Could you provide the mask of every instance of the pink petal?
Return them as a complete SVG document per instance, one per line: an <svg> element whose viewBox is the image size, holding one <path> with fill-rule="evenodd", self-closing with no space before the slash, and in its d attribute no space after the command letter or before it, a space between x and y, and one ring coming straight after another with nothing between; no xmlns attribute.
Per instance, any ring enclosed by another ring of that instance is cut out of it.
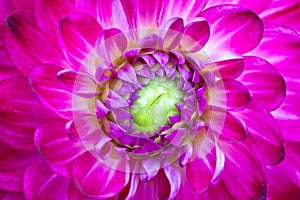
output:
<svg viewBox="0 0 300 200"><path fill-rule="evenodd" d="M283 160L285 154L284 151L284 145L280 129L272 115L261 106L254 101L250 103L248 108L240 112L235 113L235 115L242 119L246 124L248 128L248 132L254 139L257 145L257 147L261 152L261 154L266 164L271 165L275 165L279 163Z"/></svg>
<svg viewBox="0 0 300 200"><path fill-rule="evenodd" d="M4 50L5 49L0 48L0 81L8 78L13 77L20 76L21 74L10 61L7 56Z"/></svg>
<svg viewBox="0 0 300 200"><path fill-rule="evenodd" d="M210 102L210 105L219 106L217 107L225 108L228 110L236 110L234 111L245 109L251 101L251 97L247 88L241 83L237 81L233 80L227 80L221 81L216 82L215 86L211 89L210 94L211 97L209 98Z"/></svg>
<svg viewBox="0 0 300 200"><path fill-rule="evenodd" d="M241 54L249 51L255 48L259 43L262 37L263 31L263 23L257 15L250 11L238 11L239 8L229 5L220 5L208 9L203 12L200 16L207 18L208 22L212 23L211 30L211 35L210 39L206 45L207 51L212 53L218 51L233 51Z"/></svg>
<svg viewBox="0 0 300 200"><path fill-rule="evenodd" d="M59 37L60 45L62 48L65 55L68 59L71 64L72 62L74 70L78 70L82 63L95 47L96 41L103 29L95 19L88 15L80 13L75 13L65 16L59 23Z"/></svg>
<svg viewBox="0 0 300 200"><path fill-rule="evenodd" d="M267 187L262 162L257 158L257 154L255 143L249 136L247 139L240 142L230 144L228 143L221 143L220 146L225 155L226 160L222 176L222 180L229 192L229 193L233 195L235 199L265 199L267 194Z"/></svg>
<svg viewBox="0 0 300 200"><path fill-rule="evenodd" d="M61 84L57 81L57 74L63 69L57 66L51 65L43 65L36 68L31 72L30 76L30 80L31 86L34 92L38 97L40 101L64 117L70 119L72 118L72 94L62 88Z"/></svg>
<svg viewBox="0 0 300 200"><path fill-rule="evenodd" d="M88 200L89 198L85 196L79 191L74 182L75 181L71 181L68 188L68 200Z"/></svg>
<svg viewBox="0 0 300 200"><path fill-rule="evenodd" d="M131 177L130 181L124 189L123 187L123 190L119 193L118 198L126 200L128 200L132 199L136 192L139 182L138 176L136 174L132 174ZM128 188L129 186L129 190Z"/></svg>
<svg viewBox="0 0 300 200"><path fill-rule="evenodd" d="M183 30L183 22L182 18L175 17L177 18L172 18L165 22L164 23L160 28L159 31L160 43L160 47L166 49L172 49L176 47L179 44L180 40Z"/></svg>
<svg viewBox="0 0 300 200"><path fill-rule="evenodd" d="M0 105L0 130L1 128L0 140L18 149L27 150L35 150L33 143L33 135L36 128L42 120L56 115L47 109L37 101L33 95L29 85L27 79L22 77L14 77L16 78L5 79L0 82L0 89L1 93L0 100L1 104Z"/></svg>
<svg viewBox="0 0 300 200"><path fill-rule="evenodd" d="M75 162L73 168L73 173L74 181L76 185L82 192L82 193L91 197L104 198L108 198L113 196L120 192L123 187L127 184L129 178L127 173L116 170L107 167L103 164L99 162L88 152L78 158Z"/></svg>
<svg viewBox="0 0 300 200"><path fill-rule="evenodd" d="M53 118L42 122L40 126L36 130L34 140L37 147L39 151L47 161L52 170L61 175L70 178L72 173L72 169L73 163L75 159L86 151L84 147L81 142L74 142L69 139L65 128L67 121L63 119L57 118Z"/></svg>
<svg viewBox="0 0 300 200"><path fill-rule="evenodd" d="M169 199L173 199L175 197L179 190L181 182L181 177L180 172L178 168L172 165L171 165L164 167L164 170L165 174L169 181L170 185L170 192Z"/></svg>
<svg viewBox="0 0 300 200"><path fill-rule="evenodd" d="M3 37L6 52L8 56L12 62L24 75L28 75L31 70L36 66L42 62L56 64L67 67L68 66L64 60L64 56L47 41L39 31L33 13L28 10L24 10L13 13L8 19L7 17L6 23L4 28Z"/></svg>
<svg viewBox="0 0 300 200"><path fill-rule="evenodd" d="M52 172L52 171L47 165L45 162L36 162L38 163L33 163L27 170L24 176L24 190L25 198L28 199L67 199L67 195L68 187L70 181L67 179L63 178L56 174Z"/></svg>
<svg viewBox="0 0 300 200"><path fill-rule="evenodd" d="M2 200L24 200L24 196L23 192L18 192L4 191L0 191L0 196Z"/></svg>
<svg viewBox="0 0 300 200"><path fill-rule="evenodd" d="M25 172L27 168L27 166L23 167L22 167L15 169L1 169L0 172L0 189L18 192L22 192L23 190L23 177Z"/></svg>
<svg viewBox="0 0 300 200"><path fill-rule="evenodd" d="M183 35L180 41L180 44L183 49L184 50L192 53L201 50L204 46L208 40L210 35L209 25L207 21L205 19L199 18L195 18L194 20L185 26L183 33Z"/></svg>
<svg viewBox="0 0 300 200"><path fill-rule="evenodd" d="M264 106L267 110L271 111L276 109L280 106L283 101L285 97L285 82L283 78L279 72L269 63L263 59L253 56L245 57L245 63L244 70L242 76L237 79L247 86L251 94L253 99L254 99Z"/></svg>

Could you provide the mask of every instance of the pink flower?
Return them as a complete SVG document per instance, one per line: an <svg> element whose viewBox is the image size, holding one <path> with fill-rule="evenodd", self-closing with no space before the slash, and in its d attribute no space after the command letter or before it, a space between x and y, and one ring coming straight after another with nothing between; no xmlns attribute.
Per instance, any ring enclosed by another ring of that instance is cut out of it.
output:
<svg viewBox="0 0 300 200"><path fill-rule="evenodd" d="M190 0L186 1L82 0L64 1L28 0L20 2L16 0L1 0L0 5L1 14L0 89L0 199L210 199L300 199L300 191L299 106L300 26L300 3L296 1L272 1L264 0L258 3L247 1Z"/></svg>

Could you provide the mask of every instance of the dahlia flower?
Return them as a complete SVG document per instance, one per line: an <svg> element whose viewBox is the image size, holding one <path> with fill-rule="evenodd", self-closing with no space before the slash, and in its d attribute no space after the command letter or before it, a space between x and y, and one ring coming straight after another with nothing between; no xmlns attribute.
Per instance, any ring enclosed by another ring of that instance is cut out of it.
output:
<svg viewBox="0 0 300 200"><path fill-rule="evenodd" d="M0 67L0 199L59 199L179 199L300 199L300 151L299 147L300 91L300 2L296 0L263 0L258 3L254 1L214 0L151 0L0 0L1 36Z"/></svg>

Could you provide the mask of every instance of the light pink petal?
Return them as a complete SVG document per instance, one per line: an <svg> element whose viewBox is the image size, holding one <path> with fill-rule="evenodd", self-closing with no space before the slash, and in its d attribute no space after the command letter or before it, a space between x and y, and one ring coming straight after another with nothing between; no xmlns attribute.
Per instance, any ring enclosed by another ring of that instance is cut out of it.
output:
<svg viewBox="0 0 300 200"><path fill-rule="evenodd" d="M47 165L45 162L36 162L31 165L27 170L24 176L24 190L25 198L28 199L67 199L67 195L68 187L70 181L52 172L52 171Z"/></svg>
<svg viewBox="0 0 300 200"><path fill-rule="evenodd" d="M263 20L265 22L276 24L288 27L298 31L299 33L300 29L300 24L299 24L297 19L299 19L300 17L299 1L297 0L287 0L283 1L270 1L270 3L265 10L262 11L259 15Z"/></svg>
<svg viewBox="0 0 300 200"><path fill-rule="evenodd" d="M244 59L241 55L231 52L219 52L219 53L212 55L207 62L206 68L212 71L214 75L223 79L234 79L238 77L243 71L244 67Z"/></svg>
<svg viewBox="0 0 300 200"><path fill-rule="evenodd" d="M172 49L176 47L179 43L182 35L183 29L184 27L182 18L175 17L177 18L172 18L167 21L161 26L159 30L160 44L159 44L161 48L168 49Z"/></svg>
<svg viewBox="0 0 300 200"><path fill-rule="evenodd" d="M210 94L210 105L218 106L219 107L234 111L245 109L251 101L251 97L249 92L247 88L241 83L237 81L233 80L225 80L223 81L221 80L216 82L215 86L211 89Z"/></svg>
<svg viewBox="0 0 300 200"><path fill-rule="evenodd" d="M97 161L95 157L94 157L88 152L78 158L75 162L73 168L73 173L74 181L77 187L81 190L83 194L93 197L102 198L107 198L112 197L118 193L127 184L129 177L125 172L120 171L112 169L107 167L103 164Z"/></svg>
<svg viewBox="0 0 300 200"><path fill-rule="evenodd" d="M180 41L181 48L186 51L191 52L191 53L196 52L202 49L208 40L210 35L209 25L207 21L205 19L201 18L195 18L195 19L184 27L183 35Z"/></svg>
<svg viewBox="0 0 300 200"><path fill-rule="evenodd" d="M229 4L238 5L246 8L253 11L253 12L258 13L264 10L268 5L270 1L271 0L262 0L258 3L250 0L209 0L206 6L206 8L211 8L209 7L217 6L223 4Z"/></svg>
<svg viewBox="0 0 300 200"><path fill-rule="evenodd" d="M58 82L57 75L63 69L60 67L52 65L43 65L36 68L31 72L30 76L30 80L31 86L34 92L42 103L43 103L64 117L70 119L72 118L72 94L69 92L63 89L62 85Z"/></svg>
<svg viewBox="0 0 300 200"><path fill-rule="evenodd" d="M238 79L240 81L247 87L251 94L253 99L254 99L264 106L267 110L271 111L276 109L280 106L283 101L285 97L285 82L281 74L269 63L263 59L257 57L251 56L247 57L246 55L245 59L245 63L244 70L242 74Z"/></svg>
<svg viewBox="0 0 300 200"><path fill-rule="evenodd" d="M33 95L27 79L22 77L16 77L3 80L0 83L0 90L2 95L0 97L0 128L1 132L0 136L0 140L7 144L12 146L15 148L25 150L35 150L33 143L33 135L36 128L42 120L51 117L55 116L52 112L47 109L37 101Z"/></svg>
<svg viewBox="0 0 300 200"><path fill-rule="evenodd" d="M60 45L64 53L75 70L78 70L82 63L95 47L96 41L103 29L95 19L88 15L80 13L73 13L64 17L59 23L59 33L58 38L59 36Z"/></svg>
<svg viewBox="0 0 300 200"><path fill-rule="evenodd" d="M241 54L249 51L255 48L259 43L262 37L263 31L263 23L257 15L250 11L245 11L241 9L237 6L225 5L220 5L208 9L203 12L201 16L206 18L208 22L212 23L211 28L211 36L208 42L205 47L206 51L212 53L218 51L233 51Z"/></svg>
<svg viewBox="0 0 300 200"><path fill-rule="evenodd" d="M128 43L127 39L124 33L120 30L115 28L111 28L111 29L104 30L97 40L97 52L101 58L102 58L106 61L108 66L123 54L127 47Z"/></svg>
<svg viewBox="0 0 300 200"><path fill-rule="evenodd" d="M224 153L226 160L222 176L222 180L229 193L233 195L235 199L265 199L267 194L267 185L265 177L263 168L262 161L258 159L257 155L261 153L256 150L255 142L249 137L247 139L240 142L230 144L228 143L220 143L220 147Z"/></svg>
<svg viewBox="0 0 300 200"><path fill-rule="evenodd" d="M215 146L206 156L205 158L195 158L192 162L188 163L187 167L186 168L186 175L188 182L192 189L196 194L200 194L206 192L212 183L213 184L218 181L220 177L223 170L225 160L224 159L224 155L222 151L220 150L218 146Z"/></svg>
<svg viewBox="0 0 300 200"><path fill-rule="evenodd" d="M58 42L58 30L59 20L60 20L66 15L70 13L74 10L75 0L53 0L49 1L45 0L36 0L34 4L34 12L37 22L38 26L45 37L57 48L59 48Z"/></svg>
<svg viewBox="0 0 300 200"><path fill-rule="evenodd" d="M68 66L61 52L53 47L44 37L40 32L35 20L33 13L28 10L24 10L13 13L6 21L3 34L4 45L8 56L12 62L24 75L28 75L29 73L34 67L43 62L55 64L60 65L66 67Z"/></svg>
<svg viewBox="0 0 300 200"><path fill-rule="evenodd" d="M242 119L246 124L248 128L248 132L254 139L257 145L257 147L260 151L263 158L266 164L270 165L274 165L280 163L283 159L285 154L284 151L284 145L280 129L272 115L261 106L254 101L250 103L248 108L240 112L235 113L235 115Z"/></svg>
<svg viewBox="0 0 300 200"><path fill-rule="evenodd" d="M181 181L181 177L180 172L178 168L172 165L171 165L164 167L164 170L165 174L169 181L170 185L170 194L168 198L170 199L174 199L174 198L178 192L180 187Z"/></svg>
<svg viewBox="0 0 300 200"><path fill-rule="evenodd" d="M65 128L67 121L63 119L57 118L53 118L48 120L43 121L40 126L36 129L35 134L34 140L35 144L39 151L47 161L52 170L61 175L70 178L72 173L72 168L74 160L80 155L86 151L84 147L81 142L75 142L69 139L67 132Z"/></svg>

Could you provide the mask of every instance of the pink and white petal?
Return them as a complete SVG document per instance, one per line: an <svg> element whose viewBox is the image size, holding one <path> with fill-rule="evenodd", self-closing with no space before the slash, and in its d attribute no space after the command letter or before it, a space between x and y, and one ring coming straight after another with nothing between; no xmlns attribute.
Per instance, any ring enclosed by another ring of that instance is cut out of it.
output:
<svg viewBox="0 0 300 200"><path fill-rule="evenodd" d="M299 8L300 4L299 0L285 0L281 1L270 1L270 3L265 10L262 11L259 15L262 19L265 22L272 23L284 26L286 26L295 30L300 31L300 24L299 24L297 19L299 19L300 17L300 10Z"/></svg>
<svg viewBox="0 0 300 200"><path fill-rule="evenodd" d="M205 68L213 72L214 75L220 78L225 79L234 79L238 77L243 71L244 67L244 58L240 55L233 52L220 52L211 56L210 57L208 61L206 61L207 64Z"/></svg>
<svg viewBox="0 0 300 200"><path fill-rule="evenodd" d="M31 151L35 150L33 142L33 138L34 132L36 128L42 120L55 116L55 114L47 109L37 101L32 93L31 89L26 78L22 77L15 77L7 79L1 81L0 84L1 97L0 98L0 130L1 128L0 140L5 143L17 149Z"/></svg>
<svg viewBox="0 0 300 200"><path fill-rule="evenodd" d="M169 166L164 167L164 171L167 178L169 182L170 186L170 194L168 198L169 199L174 199L174 198L178 192L180 187L181 182L181 178L180 169L172 165L167 165Z"/></svg>
<svg viewBox="0 0 300 200"><path fill-rule="evenodd" d="M261 58L253 56L244 56L245 64L243 74L237 79L241 82L247 87L251 94L253 99L254 99L262 105L269 111L277 109L281 104L284 100L286 92L285 89L286 89L285 82L282 76L278 71L278 70L265 60Z"/></svg>
<svg viewBox="0 0 300 200"><path fill-rule="evenodd" d="M280 128L272 115L260 105L256 101L252 101L247 109L239 112L233 113L238 117L242 119L246 123L248 130L248 136L251 135L255 141L257 145L258 150L260 151L264 161L268 165L275 165L279 163L284 159L285 153L284 145L282 136Z"/></svg>
<svg viewBox="0 0 300 200"><path fill-rule="evenodd" d="M181 48L186 51L191 52L191 53L196 52L202 49L208 40L210 35L209 25L207 21L205 19L201 18L196 18L184 27L183 35L180 41Z"/></svg>
<svg viewBox="0 0 300 200"><path fill-rule="evenodd" d="M86 150L81 142L75 142L69 139L65 128L67 121L63 119L59 118L54 118L43 121L37 129L36 128L34 139L35 144L42 156L45 158L52 170L64 177L70 178L72 174L72 167L75 159L85 152Z"/></svg>
<svg viewBox="0 0 300 200"><path fill-rule="evenodd" d="M238 5L242 7L244 7L256 13L259 13L265 9L268 5L271 0L263 0L259 2L261 3L257 3L253 1L249 0L209 0L206 6L206 8L211 8L209 7L217 6L223 4L231 4Z"/></svg>
<svg viewBox="0 0 300 200"><path fill-rule="evenodd" d="M114 196L121 191L122 188L128 183L129 179L129 174L125 172L116 169L110 168L101 163L94 157L88 152L79 157L75 162L73 166L73 179L75 183L77 188L85 195L89 197L102 198L109 198Z"/></svg>
<svg viewBox="0 0 300 200"><path fill-rule="evenodd" d="M59 23L59 31L58 38L62 49L66 57L76 71L79 69L83 62L92 51L95 47L96 42L98 37L103 30L99 23L92 17L86 14L80 13L73 13L64 17Z"/></svg>
<svg viewBox="0 0 300 200"><path fill-rule="evenodd" d="M38 26L43 34L52 44L54 46L59 49L58 40L58 22L66 15L74 11L75 0L54 0L50 1L44 0L36 0L34 4L34 11Z"/></svg>
<svg viewBox="0 0 300 200"><path fill-rule="evenodd" d="M130 181L128 183L121 191L118 195L118 197L119 199L130 200L134 197L135 193L136 193L139 182L139 180L138 175L134 174L131 174Z"/></svg>
<svg viewBox="0 0 300 200"><path fill-rule="evenodd" d="M225 186L230 193L233 194L235 199L265 199L267 194L267 185L264 172L264 168L263 161L256 156L260 154L256 150L255 142L248 136L247 139L240 142L234 143L223 143L219 142L220 147L225 155L226 160L222 176L222 180Z"/></svg>
<svg viewBox="0 0 300 200"><path fill-rule="evenodd" d="M69 92L63 89L62 85L58 81L57 76L58 72L62 71L63 68L53 65L41 65L32 71L29 78L32 89L37 96L40 101L47 106L49 106L52 110L56 112L65 118L70 119L72 118L72 93Z"/></svg>
<svg viewBox="0 0 300 200"><path fill-rule="evenodd" d="M255 48L259 43L262 37L263 33L263 24L259 17L254 13L248 10L243 9L238 6L228 5L222 5L209 8L199 15L205 18L211 23L211 36L208 42L204 48L206 52L211 53L211 54L217 51L232 51L240 54L245 53Z"/></svg>
<svg viewBox="0 0 300 200"><path fill-rule="evenodd" d="M15 12L7 18L4 28L3 35L3 39L6 52L8 56L12 62L19 70L23 75L28 75L33 68L42 63L58 64L67 68L68 66L61 52L53 47L50 43L40 32L38 27L37 27L35 18L33 14L30 10L23 10L21 11L17 11Z"/></svg>
<svg viewBox="0 0 300 200"><path fill-rule="evenodd" d="M160 38L159 44L161 48L166 49L173 49L179 44L182 34L184 27L183 23L183 19L178 17L174 17L176 18L172 18L162 24L162 25L159 30L159 34L158 34Z"/></svg>
<svg viewBox="0 0 300 200"><path fill-rule="evenodd" d="M58 175L52 172L52 171L47 165L45 162L36 162L31 165L27 170L24 176L24 190L25 198L28 199L67 199L68 186L70 181L71 180L69 180Z"/></svg>
<svg viewBox="0 0 300 200"><path fill-rule="evenodd" d="M224 108L231 111L236 111L245 109L249 104L251 101L251 97L249 92L247 88L241 82L234 80L221 80L217 81L214 87L210 90L209 91L210 99L209 97L210 102L209 103L210 105L219 107Z"/></svg>

